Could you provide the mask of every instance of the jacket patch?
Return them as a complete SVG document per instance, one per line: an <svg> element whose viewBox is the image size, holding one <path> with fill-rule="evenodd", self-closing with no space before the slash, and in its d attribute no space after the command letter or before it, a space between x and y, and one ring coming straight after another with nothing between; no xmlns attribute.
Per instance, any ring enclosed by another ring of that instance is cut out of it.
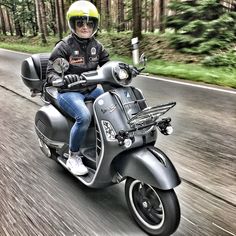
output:
<svg viewBox="0 0 236 236"><path fill-rule="evenodd" d="M77 57L79 56L75 57L71 56L69 60L69 63L72 64L84 64L85 62L85 61L84 57Z"/></svg>
<svg viewBox="0 0 236 236"><path fill-rule="evenodd" d="M91 55L96 55L97 51L95 47L92 47L91 50Z"/></svg>

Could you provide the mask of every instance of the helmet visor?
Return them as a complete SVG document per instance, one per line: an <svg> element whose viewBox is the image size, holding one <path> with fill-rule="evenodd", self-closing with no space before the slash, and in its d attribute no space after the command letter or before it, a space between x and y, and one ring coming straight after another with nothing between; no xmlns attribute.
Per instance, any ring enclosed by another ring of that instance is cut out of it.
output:
<svg viewBox="0 0 236 236"><path fill-rule="evenodd" d="M76 20L75 23L76 27L80 28L86 26L89 28L94 28L94 22L92 21L87 21L79 19L80 20Z"/></svg>
<svg viewBox="0 0 236 236"><path fill-rule="evenodd" d="M96 32L98 28L98 19L94 17L91 17L84 16L80 17L71 17L71 19L69 21L69 26L72 32L76 34L78 34L75 32L77 32L76 28L81 28L85 26L86 26L90 29L92 29L92 33L90 37L92 37Z"/></svg>

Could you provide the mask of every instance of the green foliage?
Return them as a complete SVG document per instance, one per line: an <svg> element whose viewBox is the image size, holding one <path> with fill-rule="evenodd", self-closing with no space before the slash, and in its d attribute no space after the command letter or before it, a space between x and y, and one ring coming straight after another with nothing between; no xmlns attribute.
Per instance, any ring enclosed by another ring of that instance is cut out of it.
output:
<svg viewBox="0 0 236 236"><path fill-rule="evenodd" d="M190 35L194 37L198 37L201 36L206 29L206 25L203 21L199 20L194 20L192 21L188 23L190 24L188 24L183 27L182 26L181 32L182 30L182 34Z"/></svg>
<svg viewBox="0 0 236 236"><path fill-rule="evenodd" d="M179 78L188 80L201 81L207 83L233 87L236 88L236 78L235 55L227 55L229 62L234 60L234 67L215 67L219 61L215 65L212 63L204 64L204 66L196 63L187 64L188 62L198 62L200 57L187 54L182 54L174 50L169 48L166 38L162 35L152 34L144 34L144 39L140 44L140 52L145 52L148 58L148 63L145 72L153 74ZM128 63L132 63L130 49L128 45L130 45L131 32L119 34L115 33L114 34L102 33L98 35L98 38L110 52L111 58L113 60L124 61ZM6 48L19 51L23 51L31 53L50 52L58 39L54 37L48 37L48 46L40 46L41 38L39 37L30 37L24 38L0 36L0 48ZM212 62L218 60L211 58ZM126 54L121 55L121 51ZM113 52L119 52L119 55ZM205 59L209 61L210 57ZM115 49L112 49L114 45ZM221 65L227 65L225 63ZM114 40L113 43L110 41Z"/></svg>
<svg viewBox="0 0 236 236"><path fill-rule="evenodd" d="M3 6L7 8L10 13L11 17L15 24L17 20L19 24L19 25L24 31L27 35L28 32L32 34L36 32L33 32L36 27L37 24L35 16L36 13L35 12L34 0L4 0L0 0L0 6Z"/></svg>
<svg viewBox="0 0 236 236"><path fill-rule="evenodd" d="M174 0L170 2L169 8L174 11L174 15L167 17L167 26L171 28L175 29L175 35L174 33L170 40L172 46L176 49L186 53L201 54L211 54L214 50L219 49L226 49L232 45L236 40L236 12L225 12L223 7L220 2L220 0L196 0L180 1Z"/></svg>
<svg viewBox="0 0 236 236"><path fill-rule="evenodd" d="M217 68L215 67L209 67L193 64L186 64L169 62L165 62L157 60L148 63L148 65L146 71L151 72L149 73L155 74L189 80L208 83L213 84L227 86L234 88L236 88L236 69L234 68L222 67Z"/></svg>
<svg viewBox="0 0 236 236"><path fill-rule="evenodd" d="M203 65L217 67L222 66L226 66L236 68L236 50L232 50L230 51L222 54L222 53L211 56L206 57L203 61Z"/></svg>

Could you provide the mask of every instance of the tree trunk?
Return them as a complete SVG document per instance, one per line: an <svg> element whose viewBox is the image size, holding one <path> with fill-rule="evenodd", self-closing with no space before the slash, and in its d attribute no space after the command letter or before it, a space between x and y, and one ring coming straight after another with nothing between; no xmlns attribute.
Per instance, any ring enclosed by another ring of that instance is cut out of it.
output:
<svg viewBox="0 0 236 236"><path fill-rule="evenodd" d="M42 44L46 44L47 42L44 32L42 22L42 20L40 8L40 1L42 0L35 0L36 8L37 15L37 19L39 30L39 32L41 36Z"/></svg>
<svg viewBox="0 0 236 236"><path fill-rule="evenodd" d="M102 19L101 14L103 13L101 12L102 6L102 2L101 1L103 0L98 0L93 2L96 2L94 4L97 8L98 12L100 16L100 19L99 26L97 27L101 28L102 23L101 25Z"/></svg>
<svg viewBox="0 0 236 236"><path fill-rule="evenodd" d="M151 0L150 7L150 21L149 19L150 23L150 32L154 32L154 0Z"/></svg>
<svg viewBox="0 0 236 236"><path fill-rule="evenodd" d="M1 23L2 31L4 35L8 35L6 33L6 25L3 12L2 7L0 4L0 15Z"/></svg>
<svg viewBox="0 0 236 236"><path fill-rule="evenodd" d="M30 19L29 20L32 28L32 32L33 36L36 36L37 35L36 22L34 20L33 15L34 14L30 15ZM33 12L35 10L34 6L32 10L32 5L30 1L28 0L27 1L27 8L29 9L27 9L30 13L33 9Z"/></svg>
<svg viewBox="0 0 236 236"><path fill-rule="evenodd" d="M23 36L19 20L17 17L16 10L16 6L17 5L13 4L11 9L13 14L14 25L15 25L16 36L23 37Z"/></svg>
<svg viewBox="0 0 236 236"><path fill-rule="evenodd" d="M101 14L101 0L94 1L97 2L95 4L98 10L99 14Z"/></svg>
<svg viewBox="0 0 236 236"><path fill-rule="evenodd" d="M65 17L64 0L58 0L59 8L60 12L59 16L60 14L61 24L63 26L61 26L64 32L66 33L67 29L66 28L66 24Z"/></svg>
<svg viewBox="0 0 236 236"><path fill-rule="evenodd" d="M148 28L148 13L147 15L148 11L148 5L147 0L145 0L145 7L144 5L145 11L145 15L144 19L145 17L144 28L145 32L147 32Z"/></svg>
<svg viewBox="0 0 236 236"><path fill-rule="evenodd" d="M132 7L133 23L133 32L132 37L135 38L133 37L138 37L140 39L142 38L141 27L141 0L132 0Z"/></svg>
<svg viewBox="0 0 236 236"><path fill-rule="evenodd" d="M38 1L40 0L35 0L36 14L36 20L38 28L39 33L43 32L42 31L42 24L40 14L39 8L39 4Z"/></svg>
<svg viewBox="0 0 236 236"><path fill-rule="evenodd" d="M34 8L34 14L35 12L34 16L34 20L36 24L35 26L36 34L36 36L39 31L38 20L37 13L38 15L38 13L36 5L36 3L35 1Z"/></svg>
<svg viewBox="0 0 236 236"><path fill-rule="evenodd" d="M49 24L49 26L53 32L54 36L55 36L57 32L56 25L56 17L55 8L55 4L54 0L50 0L51 17L52 19Z"/></svg>
<svg viewBox="0 0 236 236"><path fill-rule="evenodd" d="M123 0L118 0L118 24L117 31L120 32L125 30L124 17L124 4Z"/></svg>
<svg viewBox="0 0 236 236"><path fill-rule="evenodd" d="M24 19L20 19L21 23L21 27L23 35L27 34L26 33L26 27L25 23L26 25L25 17L22 18ZM26 11L25 6L25 4L22 4L22 8L21 11L24 12Z"/></svg>
<svg viewBox="0 0 236 236"><path fill-rule="evenodd" d="M63 37L62 27L61 23L60 14L59 4L59 0L55 0L56 17L57 27L57 28L59 39L60 41Z"/></svg>
<svg viewBox="0 0 236 236"><path fill-rule="evenodd" d="M110 0L105 0L105 29L109 32L110 32L111 26L110 11Z"/></svg>
<svg viewBox="0 0 236 236"><path fill-rule="evenodd" d="M12 24L10 18L8 9L5 9L7 18L7 22L9 27L9 30L12 37L13 35L13 31Z"/></svg>
<svg viewBox="0 0 236 236"><path fill-rule="evenodd" d="M164 20L165 22L164 16L165 18L164 9L165 11L164 6L164 0L159 0L159 7L160 11L159 16L159 20L160 24L159 29L161 33L164 33L165 31L165 24Z"/></svg>
<svg viewBox="0 0 236 236"><path fill-rule="evenodd" d="M46 13L44 0L39 0L40 6L39 4L40 8L40 12L42 21L42 28L45 35L45 36L49 36L49 35L47 27Z"/></svg>

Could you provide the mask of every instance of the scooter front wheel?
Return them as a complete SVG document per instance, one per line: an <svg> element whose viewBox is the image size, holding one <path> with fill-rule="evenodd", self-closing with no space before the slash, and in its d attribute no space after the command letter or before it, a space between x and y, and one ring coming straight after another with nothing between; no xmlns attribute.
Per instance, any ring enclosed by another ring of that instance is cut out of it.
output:
<svg viewBox="0 0 236 236"><path fill-rule="evenodd" d="M178 200L175 193L173 189L164 191L151 186L140 181L129 177L126 181L125 189L125 193L128 206L134 218L140 227L146 232L151 235L165 236L170 235L176 230L179 224L180 220L180 209Z"/></svg>

